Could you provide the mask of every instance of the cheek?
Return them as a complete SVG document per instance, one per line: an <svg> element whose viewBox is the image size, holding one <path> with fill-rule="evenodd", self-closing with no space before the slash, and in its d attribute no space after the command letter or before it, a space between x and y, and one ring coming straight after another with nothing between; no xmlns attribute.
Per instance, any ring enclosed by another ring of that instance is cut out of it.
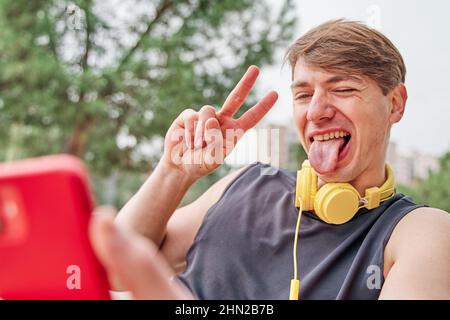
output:
<svg viewBox="0 0 450 320"><path fill-rule="evenodd" d="M386 135L389 122L389 118L387 113L384 109L384 106L380 106L376 107L374 105L375 112L370 112L365 115L366 119L367 127L368 131L376 137L378 141L384 139Z"/></svg>
<svg viewBox="0 0 450 320"><path fill-rule="evenodd" d="M380 147L381 146L384 139L384 133L377 130L378 131L372 130L371 130L366 133L367 138L366 140L368 141L367 146L371 149L376 149Z"/></svg>
<svg viewBox="0 0 450 320"><path fill-rule="evenodd" d="M385 136L387 127L389 122L387 108L384 104L384 101L379 97L370 97L359 100L359 104L352 105L351 112L348 113L351 118L355 124L357 124L366 137L373 137L372 142L374 139L378 141Z"/></svg>
<svg viewBox="0 0 450 320"><path fill-rule="evenodd" d="M297 132L301 141L304 147L303 134L305 129L306 123L306 108L302 109L294 106L293 113L296 129L297 127Z"/></svg>
<svg viewBox="0 0 450 320"><path fill-rule="evenodd" d="M360 123L364 125L360 126L362 140L361 142L366 145L369 150L384 148L384 144L387 138L387 120L383 114L375 114L371 113L362 115Z"/></svg>

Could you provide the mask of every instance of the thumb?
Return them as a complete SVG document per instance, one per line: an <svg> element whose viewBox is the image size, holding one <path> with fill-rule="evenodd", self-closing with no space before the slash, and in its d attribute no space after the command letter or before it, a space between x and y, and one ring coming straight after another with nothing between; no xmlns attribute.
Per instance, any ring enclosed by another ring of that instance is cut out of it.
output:
<svg viewBox="0 0 450 320"><path fill-rule="evenodd" d="M91 241L95 252L110 275L116 277L126 290L130 291L134 298L139 299L192 299L192 295L178 282L170 280L172 273L169 266L162 256L158 253L158 249L154 244L143 237L115 224L111 215L101 211L96 213L91 221L90 232Z"/></svg>

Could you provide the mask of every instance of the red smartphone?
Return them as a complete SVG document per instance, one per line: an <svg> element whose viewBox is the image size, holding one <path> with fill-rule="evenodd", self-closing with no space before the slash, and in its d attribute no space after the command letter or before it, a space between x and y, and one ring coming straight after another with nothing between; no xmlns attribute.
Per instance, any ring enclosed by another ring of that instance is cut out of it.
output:
<svg viewBox="0 0 450 320"><path fill-rule="evenodd" d="M93 205L89 187L87 171L82 162L75 157L67 155L55 155L0 164L0 299L110 299L109 285L106 273L96 258L91 247L88 235L88 227Z"/></svg>

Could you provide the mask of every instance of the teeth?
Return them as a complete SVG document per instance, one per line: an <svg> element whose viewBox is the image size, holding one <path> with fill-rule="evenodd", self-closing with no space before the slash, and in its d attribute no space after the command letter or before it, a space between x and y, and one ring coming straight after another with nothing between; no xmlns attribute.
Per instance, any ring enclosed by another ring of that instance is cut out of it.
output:
<svg viewBox="0 0 450 320"><path fill-rule="evenodd" d="M322 135L316 135L312 138L316 141L322 141L337 138L341 138L349 135L349 133L348 132L340 131L335 131L337 132L333 132Z"/></svg>

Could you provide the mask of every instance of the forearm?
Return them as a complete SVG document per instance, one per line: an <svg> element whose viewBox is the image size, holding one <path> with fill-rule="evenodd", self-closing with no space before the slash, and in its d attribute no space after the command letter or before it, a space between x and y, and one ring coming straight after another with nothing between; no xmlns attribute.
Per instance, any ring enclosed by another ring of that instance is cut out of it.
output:
<svg viewBox="0 0 450 320"><path fill-rule="evenodd" d="M183 197L194 181L176 169L170 168L160 163L138 191L126 204L120 211L116 219L116 223L124 225L143 235L151 240L159 247L163 239L167 223L169 219L180 203Z"/></svg>

